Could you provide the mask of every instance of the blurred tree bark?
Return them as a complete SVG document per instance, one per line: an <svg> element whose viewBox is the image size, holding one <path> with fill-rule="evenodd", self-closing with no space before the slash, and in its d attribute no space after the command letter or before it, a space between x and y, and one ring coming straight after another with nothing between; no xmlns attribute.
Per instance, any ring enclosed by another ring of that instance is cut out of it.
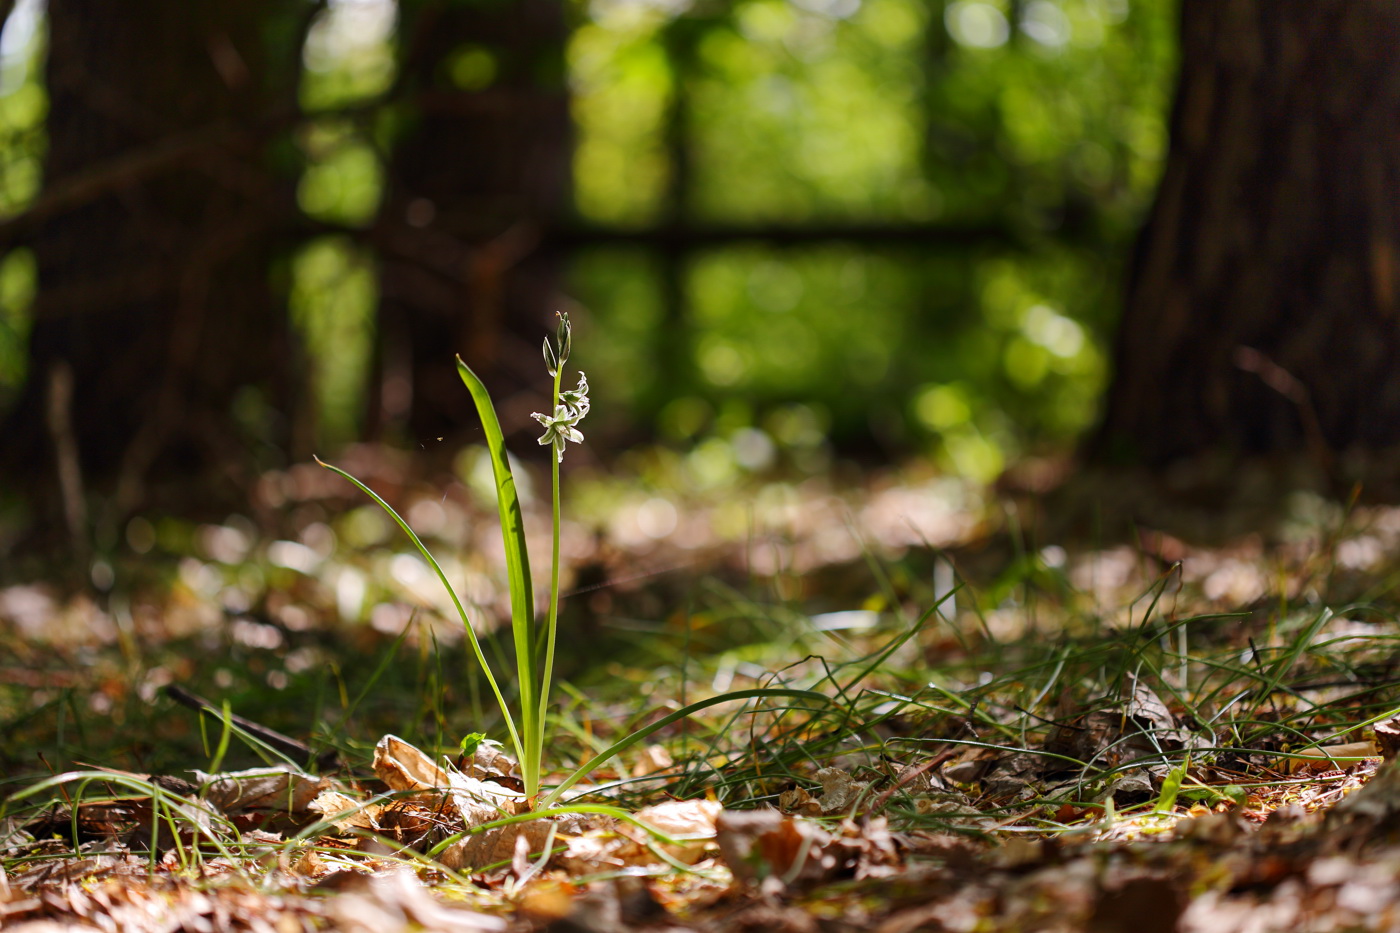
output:
<svg viewBox="0 0 1400 933"><path fill-rule="evenodd" d="M1305 3L1259 3L1254 0L1183 0L1181 11L1181 71L1171 124L1171 146L1156 205L1140 237L1115 350L1116 374L1092 453L1101 459L1161 464L1212 449L1254 454L1305 449L1329 465L1334 454L1353 447L1378 448L1400 443L1400 137L1400 72L1394 61L1400 42L1400 6L1388 0L1315 0Z"/></svg>
<svg viewBox="0 0 1400 933"><path fill-rule="evenodd" d="M414 442L475 435L478 423L470 398L456 374L453 354L459 354L482 375L497 397L507 431L539 404L519 391L544 384L540 345L560 300L558 258L538 251L543 231L561 218L569 202L570 128L564 61L567 26L560 0L403 0L400 5L400 102L376 237L382 252L376 378L367 421L370 437L404 424Z"/></svg>
<svg viewBox="0 0 1400 933"><path fill-rule="evenodd" d="M25 238L35 253L38 281L26 387L0 429L5 441L0 457L6 485L51 510L61 500L72 533L81 534L86 501L100 501L115 518L146 502L152 485L177 478L201 483L204 502L217 499L227 477L241 478L265 450L289 448L299 388L285 306L271 279L280 252L274 235L295 209L296 162L285 115L295 107L302 27L312 5L296 0L203 3L186 0L50 0L47 81L50 106L41 207Z"/></svg>

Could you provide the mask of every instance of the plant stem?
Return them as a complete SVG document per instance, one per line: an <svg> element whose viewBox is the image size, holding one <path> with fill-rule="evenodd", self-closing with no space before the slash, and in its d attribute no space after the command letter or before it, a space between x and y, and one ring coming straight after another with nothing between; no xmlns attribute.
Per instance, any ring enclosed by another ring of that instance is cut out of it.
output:
<svg viewBox="0 0 1400 933"><path fill-rule="evenodd" d="M551 450L552 547L550 596L546 636L545 655L539 688L539 702L536 721L539 727L535 746L537 782L539 773L539 763L542 759L545 740L544 732L550 695L556 642L559 596L560 563L561 511L560 457ZM562 365L555 371L551 404L551 412L559 405L563 369ZM538 792L539 786L536 782L531 797Z"/></svg>

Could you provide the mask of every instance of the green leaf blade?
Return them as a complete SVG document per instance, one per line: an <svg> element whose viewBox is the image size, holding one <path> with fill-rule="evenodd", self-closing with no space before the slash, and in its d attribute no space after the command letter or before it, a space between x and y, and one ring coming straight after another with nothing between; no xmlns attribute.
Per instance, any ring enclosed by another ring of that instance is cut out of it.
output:
<svg viewBox="0 0 1400 933"><path fill-rule="evenodd" d="M533 796L538 790L543 731L541 694L544 690L537 646L539 642L534 612L533 593L523 515L500 424L488 391L481 380L459 356L457 362L458 374L470 392L482 422L493 470L511 600L512 630L517 659L521 743L519 749L526 794Z"/></svg>

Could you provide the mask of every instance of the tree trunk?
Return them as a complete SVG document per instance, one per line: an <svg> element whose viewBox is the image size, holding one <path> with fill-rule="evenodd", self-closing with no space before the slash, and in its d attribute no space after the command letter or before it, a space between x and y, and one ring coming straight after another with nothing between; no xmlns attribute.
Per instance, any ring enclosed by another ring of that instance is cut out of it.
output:
<svg viewBox="0 0 1400 933"><path fill-rule="evenodd" d="M1377 448L1400 443L1400 139L1400 72L1394 61L1400 42L1400 6L1388 0L1317 0L1265 3L1254 0L1182 0L1182 61L1166 169L1154 209L1139 241L1115 349L1116 374L1101 428L1090 449L1099 459L1160 464L1215 449L1247 454L1305 450L1324 458L1352 447Z"/></svg>
<svg viewBox="0 0 1400 933"><path fill-rule="evenodd" d="M50 0L47 78L50 107L43 187L38 200L97 178L94 194L43 222L28 240L36 256L38 284L26 387L1 428L5 484L52 506L61 487L71 531L81 533L85 494L101 496L110 518L147 503L153 487L172 480L206 482L205 501L219 500L228 474L244 470L273 445L286 449L297 392L287 314L269 279L279 250L272 232L287 224L295 207L296 164L288 145L276 153L271 144L295 102L299 49L293 36L302 3L285 0L209 3L186 0Z"/></svg>
<svg viewBox="0 0 1400 933"><path fill-rule="evenodd" d="M456 374L453 354L459 354L484 377L504 409L501 419L508 431L538 405L538 399L511 397L544 384L540 344L558 304L558 261L537 252L541 229L559 218L567 204L570 130L563 62L566 27L559 0L466 3L407 0L401 4L403 128L392 149L384 203L376 226L382 255L377 398L371 399L370 436L405 426L413 442L472 435L479 425L469 396Z"/></svg>

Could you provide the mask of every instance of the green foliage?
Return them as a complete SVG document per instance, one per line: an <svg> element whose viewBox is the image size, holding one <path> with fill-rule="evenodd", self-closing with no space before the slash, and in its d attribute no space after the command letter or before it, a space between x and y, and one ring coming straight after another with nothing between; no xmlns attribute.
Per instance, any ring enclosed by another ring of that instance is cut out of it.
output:
<svg viewBox="0 0 1400 933"><path fill-rule="evenodd" d="M949 470L984 479L1021 451L1064 443L1092 421L1105 376L1105 345L1121 290L1122 258L1155 185L1165 144L1165 114L1175 54L1173 0L734 0L710 4L580 2L566 50L575 138L573 198L580 219L594 225L635 229L658 225L960 225L1001 231L991 240L899 246L855 240L788 246L719 244L689 253L672 268L650 247L591 249L574 255L570 287L603 337L582 352L586 367L628 377L597 382L608 412L603 436L636 438L639 427L683 444L700 444L736 399L748 407L748 421L723 430L755 429L778 441L767 423L773 413L804 404L832 440L929 451ZM377 214L386 184L384 162L400 127L418 118L420 102L390 97L410 38L388 3L331 3L315 15L302 50L299 207L316 223L364 229ZM292 312L315 361L313 381L326 443L352 439L366 397L376 292L367 258L340 242L316 240L292 262ZM47 100L40 79L42 28L0 63L0 215L24 209L38 190ZM22 382L33 263L13 253L0 268L0 395ZM461 45L441 64L442 91L488 91L509 63L483 38Z"/></svg>
<svg viewBox="0 0 1400 933"><path fill-rule="evenodd" d="M303 55L304 71L300 97L304 106L310 110L328 110L362 102L383 93L390 85L395 75L394 51L390 41L394 24L394 5L374 3L341 3L327 5L317 15L307 35Z"/></svg>
<svg viewBox="0 0 1400 933"><path fill-rule="evenodd" d="M812 4L807 8L780 0L750 0L734 4L730 16L706 31L699 41L691 83L695 172L694 210L698 218L747 221L842 217L923 220L938 217L938 195L921 170L922 39L927 4L905 0L874 0L859 4Z"/></svg>
<svg viewBox="0 0 1400 933"><path fill-rule="evenodd" d="M41 161L46 142L44 124L48 110L48 96L41 81L45 37L40 22L39 4L20 4L6 26L4 44L0 46L0 217L14 216L28 207L40 190ZM36 275L32 252L23 247L7 253L0 262L0 404L7 402L25 379L27 346Z"/></svg>
<svg viewBox="0 0 1400 933"><path fill-rule="evenodd" d="M31 322L29 313L35 291L36 271L32 250L20 249L7 254L0 263L0 401L9 393L17 390L23 381L28 361L24 352Z"/></svg>
<svg viewBox="0 0 1400 933"><path fill-rule="evenodd" d="M573 116L579 130L574 166L576 205L583 215L604 222L634 226L660 220L669 169L661 131L672 96L673 81L665 51L655 37L664 20L659 10L642 4L619 4L608 14L600 13L576 27L570 44L569 59L573 92Z"/></svg>
<svg viewBox="0 0 1400 933"><path fill-rule="evenodd" d="M1162 781L1158 798L1154 806L1154 812L1161 814L1172 812L1190 766L1190 755L1188 754L1181 763L1170 770Z"/></svg>
<svg viewBox="0 0 1400 933"><path fill-rule="evenodd" d="M1017 5L1020 21L1003 0L876 0L813 3L740 0L672 15L664 5L591 3L571 42L575 119L580 133L574 175L579 211L596 222L634 226L670 218L697 224L963 224L999 227L1013 236L1000 246L887 246L719 247L691 255L681 275L689 352L660 379L638 378L598 389L639 419L656 419L678 398L745 398L762 412L799 399L824 411L836 439L873 438L900 449L927 443L948 469L985 478L1023 449L1065 443L1093 419L1120 288L1121 258L1150 197L1165 146L1165 114L1174 55L1172 3L1160 0L1041 0ZM598 251L575 261L574 288L609 338L587 352L625 360L638 375L678 324L663 314L669 284L657 266L615 251Z"/></svg>
<svg viewBox="0 0 1400 933"><path fill-rule="evenodd" d="M292 261L292 285L289 301L293 322L302 337L310 370L310 380L319 413L319 440L331 444L347 443L356 437L363 412L363 396L359 390L369 375L376 289L372 266L367 255L344 236L314 239L299 251ZM0 288L3 284L3 274L0 270Z"/></svg>
<svg viewBox="0 0 1400 933"><path fill-rule="evenodd" d="M464 758L470 759L478 747L488 739L485 733L477 732L473 732L462 738L459 747L459 754Z"/></svg>
<svg viewBox="0 0 1400 933"><path fill-rule="evenodd" d="M324 119L311 124L301 136L308 163L298 189L299 206L310 216L321 220L355 226L367 224L377 210L383 186L383 167L373 148L360 131L344 121Z"/></svg>

